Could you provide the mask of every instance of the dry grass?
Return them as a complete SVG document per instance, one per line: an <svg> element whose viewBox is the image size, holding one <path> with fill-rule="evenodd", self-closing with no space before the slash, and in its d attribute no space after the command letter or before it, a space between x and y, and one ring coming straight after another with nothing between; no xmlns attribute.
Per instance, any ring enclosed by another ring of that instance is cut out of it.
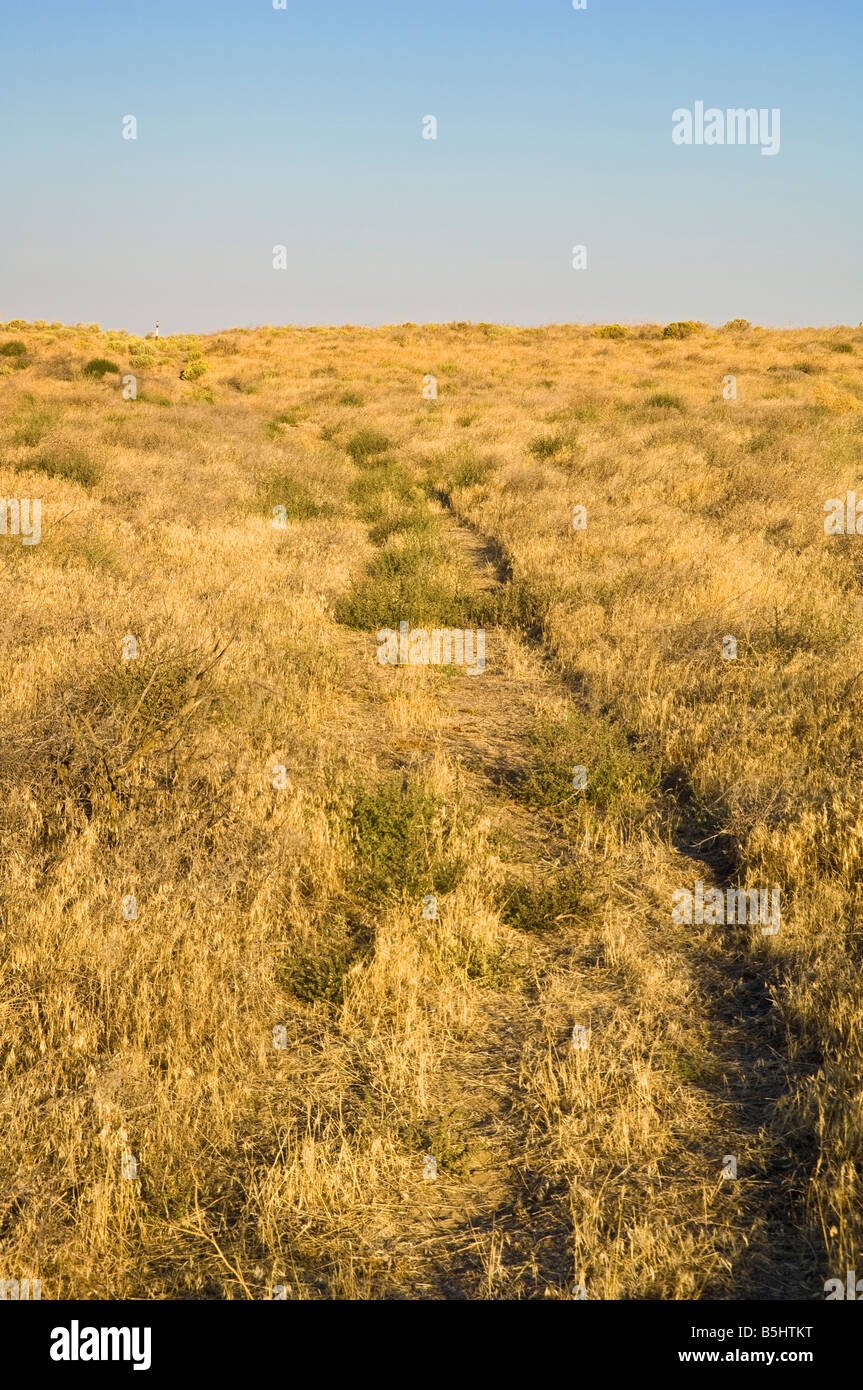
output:
<svg viewBox="0 0 863 1390"><path fill-rule="evenodd" d="M12 325L0 330L0 495L43 500L42 542L0 535L3 596L0 795L0 1113L0 1277L42 1277L43 1297L266 1298L281 1284L291 1298L566 1297L582 1281L591 1297L808 1297L863 1256L863 986L861 936L863 622L857 537L824 536L824 502L856 487L863 434L863 331L699 330L680 340L649 327L606 338L589 329L474 326L239 331L154 341L90 329ZM374 631L399 619L488 630L485 674L377 666ZM781 887L782 932L673 925L670 894L696 880ZM570 787L574 763L590 768L586 795ZM719 1178L726 1153L738 1156L738 1182ZM590 1028L587 1051L570 1046L577 1024ZM425 374L437 376L438 400L421 398ZM572 530L573 505L587 507L587 530ZM724 636L737 637L737 661L722 659ZM438 1179L423 1181L425 1155L437 1157ZM139 398L123 400L123 377L133 373ZM738 400L722 399L727 375L737 377Z"/></svg>

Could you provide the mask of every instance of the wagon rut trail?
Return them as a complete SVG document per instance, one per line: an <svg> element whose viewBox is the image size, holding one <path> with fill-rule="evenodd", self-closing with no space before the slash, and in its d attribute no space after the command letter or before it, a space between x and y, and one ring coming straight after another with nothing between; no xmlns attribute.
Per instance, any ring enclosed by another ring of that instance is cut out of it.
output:
<svg viewBox="0 0 863 1390"><path fill-rule="evenodd" d="M485 989L465 1035L450 1042L428 1089L427 1104L458 1137L458 1163L442 1162L435 1181L418 1180L402 1191L375 1243L405 1297L422 1298L528 1297L789 1299L809 1296L817 1281L817 1253L805 1220L803 1163L779 1143L770 1117L793 1079L774 1013L763 960L753 954L752 928L679 926L671 921L671 893L677 887L726 886L728 866L688 825L685 805L673 790L660 790L649 815L631 827L605 815L529 806L519 792L535 771L537 722L568 708L600 724L605 716L591 709L536 640L501 626L487 629L485 671L479 676L457 669L435 686L433 729L390 741L382 763L413 771L441 753L458 768L462 786L491 826L509 892L525 891L552 906L544 930L519 928L519 970L503 989ZM432 496L439 543L469 568L477 595L494 598L508 580L493 547ZM392 670L376 666L368 638L344 634L356 675L355 739L371 738L369 693L392 679ZM737 1178L721 1176L729 1158L736 1163ZM576 1027L585 1031L587 1046L573 1045Z"/></svg>

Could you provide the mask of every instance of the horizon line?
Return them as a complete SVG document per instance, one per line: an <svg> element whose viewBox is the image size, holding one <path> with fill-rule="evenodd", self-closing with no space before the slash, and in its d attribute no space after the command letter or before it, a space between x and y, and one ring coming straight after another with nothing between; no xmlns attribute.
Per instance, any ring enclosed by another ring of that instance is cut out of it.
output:
<svg viewBox="0 0 863 1390"><path fill-rule="evenodd" d="M190 336L205 337L225 333L336 331L348 330L373 332L410 329L428 330L445 328L462 331L491 328L521 332L537 332L553 329L577 330L618 327L630 331L642 329L663 329L671 325L686 324L692 332L719 331L736 325L740 331L856 331L863 328L863 320L855 324L848 322L782 324L754 323L739 317L720 323L692 319L646 320L547 321L537 324L520 323L504 320L440 320L364 323L293 322L276 324L266 322L196 330L191 329L159 334L160 339ZM143 334L126 328L104 327L95 321L70 323L40 319L32 320L16 318L5 321L0 320L0 331L48 330L74 330L114 334L133 337L157 337L152 329Z"/></svg>

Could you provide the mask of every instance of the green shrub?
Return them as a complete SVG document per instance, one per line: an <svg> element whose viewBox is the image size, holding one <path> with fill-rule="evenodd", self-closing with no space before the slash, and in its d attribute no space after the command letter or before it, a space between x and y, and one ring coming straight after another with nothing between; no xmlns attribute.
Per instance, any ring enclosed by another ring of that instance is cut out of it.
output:
<svg viewBox="0 0 863 1390"><path fill-rule="evenodd" d="M531 883L520 879L512 880L507 884L501 906L501 920L514 929L526 932L541 932L558 929L564 924L571 925L573 919L583 919L587 914L584 876L578 869L572 868L548 878L537 875Z"/></svg>
<svg viewBox="0 0 863 1390"><path fill-rule="evenodd" d="M685 410L685 403L677 396L667 393L658 392L653 394L647 398L646 405L654 407L675 409L681 412Z"/></svg>
<svg viewBox="0 0 863 1390"><path fill-rule="evenodd" d="M391 442L385 434L371 427L365 427L354 434L345 446L347 454L359 465L364 464L366 460L386 452L391 446Z"/></svg>
<svg viewBox="0 0 863 1390"><path fill-rule="evenodd" d="M600 326L595 329L595 336L600 338L619 339L624 339L627 335L627 330L619 324L615 323Z"/></svg>
<svg viewBox="0 0 863 1390"><path fill-rule="evenodd" d="M330 503L319 503L305 484L291 475L284 473L272 473L259 482L257 492L257 504L262 511L272 519L276 507L285 507L285 520L309 520L324 515L331 515L333 509Z"/></svg>
<svg viewBox="0 0 863 1390"><path fill-rule="evenodd" d="M535 580L521 575L486 594L484 602L482 621L486 627L499 624L534 637L541 636L551 607L559 597L559 589L553 576Z"/></svg>
<svg viewBox="0 0 863 1390"><path fill-rule="evenodd" d="M92 487L100 481L104 474L104 465L80 448L70 447L58 447L46 451L24 463L18 465L18 471L37 471L52 477L62 478L85 487Z"/></svg>
<svg viewBox="0 0 863 1390"><path fill-rule="evenodd" d="M22 414L16 417L12 438L14 443L33 446L39 443L61 414L60 408L52 405L37 404L35 397L29 395L24 398L24 408Z"/></svg>
<svg viewBox="0 0 863 1390"><path fill-rule="evenodd" d="M481 456L469 451L457 459L451 475L451 486L463 488L484 484L488 479L495 467L495 460L490 456Z"/></svg>
<svg viewBox="0 0 863 1390"><path fill-rule="evenodd" d="M189 361L185 367L180 373L180 378L187 381L194 381L200 379L208 370L208 363L198 358Z"/></svg>
<svg viewBox="0 0 863 1390"><path fill-rule="evenodd" d="M662 335L663 338L680 339L686 338L702 330L706 326L698 321L677 321L666 325L663 330Z"/></svg>
<svg viewBox="0 0 863 1390"><path fill-rule="evenodd" d="M481 601L472 591L472 575L455 561L447 562L433 536L409 529L381 551L366 576L354 582L350 591L337 603L336 620L359 630L375 632L383 628L398 630L400 621L408 621L412 626L465 628L471 626Z"/></svg>
<svg viewBox="0 0 863 1390"><path fill-rule="evenodd" d="M850 354L854 353L854 348L851 343L841 342L837 342L829 345L831 351L842 354Z"/></svg>
<svg viewBox="0 0 863 1390"><path fill-rule="evenodd" d="M439 1172L452 1177L465 1177L470 1170L470 1145L467 1137L465 1122L457 1112L438 1115L434 1120L417 1118L399 1126L398 1139L409 1152L416 1154L434 1155Z"/></svg>
<svg viewBox="0 0 863 1390"><path fill-rule="evenodd" d="M353 391L346 391L338 398L338 403L342 405L354 407L361 407L364 403L363 397Z"/></svg>
<svg viewBox="0 0 863 1390"><path fill-rule="evenodd" d="M25 344L19 340L9 340L0 346L0 355L10 357L20 357L25 356L27 352L27 348Z"/></svg>
<svg viewBox="0 0 863 1390"><path fill-rule="evenodd" d="M101 379L108 373L120 374L120 367L116 364L109 360L104 358L94 358L89 360L83 368L83 374L86 376Z"/></svg>
<svg viewBox="0 0 863 1390"><path fill-rule="evenodd" d="M723 326L722 331L742 331L750 329L752 326L750 322L744 318L736 318L726 322Z"/></svg>
<svg viewBox="0 0 863 1390"><path fill-rule="evenodd" d="M269 437L277 439L284 436L283 426L295 427L300 423L301 415L295 410L281 412L270 419L264 427Z"/></svg>
<svg viewBox="0 0 863 1390"><path fill-rule="evenodd" d="M536 438L529 446L529 453L539 460L552 458L572 446L572 438L565 434L555 434Z"/></svg>
<svg viewBox="0 0 863 1390"><path fill-rule="evenodd" d="M409 533L419 536L429 536L434 529L433 520L429 512L423 508L414 504L404 505L388 496L379 509L377 518L371 526L369 534L374 544L383 545L392 535L404 535Z"/></svg>
<svg viewBox="0 0 863 1390"><path fill-rule="evenodd" d="M366 468L348 487L348 499L357 505L364 520L371 523L370 537L375 544L382 545L394 535L429 536L435 526L435 520L428 509L426 495L422 488L411 480L394 460L378 457L374 466Z"/></svg>
<svg viewBox="0 0 863 1390"><path fill-rule="evenodd" d="M405 783L400 773L372 791L361 791L348 809L347 822L354 862L352 877L359 893L376 904L387 898L408 897L418 902L425 893L448 893L456 887L466 868L465 860L451 845L453 826L446 818L444 804L413 782Z"/></svg>
<svg viewBox="0 0 863 1390"><path fill-rule="evenodd" d="M309 1004L319 1002L338 1004L343 1000L346 980L352 965L362 960L372 949L371 935L363 930L352 929L346 922L330 923L311 940L299 943L290 950L279 972L279 982L302 1002Z"/></svg>
<svg viewBox="0 0 863 1390"><path fill-rule="evenodd" d="M347 490L348 500L357 505L364 520L373 521L377 519L386 498L407 502L415 498L417 490L394 460L378 458L373 466L367 469L350 483Z"/></svg>
<svg viewBox="0 0 863 1390"><path fill-rule="evenodd" d="M651 799L658 791L658 776L645 755L634 749L622 730L593 717L574 711L563 720L540 717L530 738L534 753L530 772L518 779L511 790L527 807L566 810L588 805L601 814L615 813L629 819L642 817L649 812ZM579 791L574 785L574 769L578 765L587 771L587 785Z"/></svg>

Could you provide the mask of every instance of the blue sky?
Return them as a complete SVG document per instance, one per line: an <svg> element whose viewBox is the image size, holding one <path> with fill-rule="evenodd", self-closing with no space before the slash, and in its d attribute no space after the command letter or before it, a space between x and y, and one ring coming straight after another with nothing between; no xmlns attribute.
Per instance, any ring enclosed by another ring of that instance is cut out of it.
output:
<svg viewBox="0 0 863 1390"><path fill-rule="evenodd" d="M267 323L375 323L466 319L522 323L748 318L765 325L859 323L863 318L861 155L863 20L861 0L708 3L704 0L590 0L581 12L568 0L364 0L289 0L283 12L268 0L0 1L0 317L91 322L142 333L159 318L163 334ZM716 107L781 108L781 149L772 159L755 147L673 145L671 112L699 100ZM288 247L288 270L272 269L272 247ZM587 270L572 270L573 245L587 246ZM426 114L438 118L438 140L421 138ZM123 116L137 118L138 140L122 139Z"/></svg>

